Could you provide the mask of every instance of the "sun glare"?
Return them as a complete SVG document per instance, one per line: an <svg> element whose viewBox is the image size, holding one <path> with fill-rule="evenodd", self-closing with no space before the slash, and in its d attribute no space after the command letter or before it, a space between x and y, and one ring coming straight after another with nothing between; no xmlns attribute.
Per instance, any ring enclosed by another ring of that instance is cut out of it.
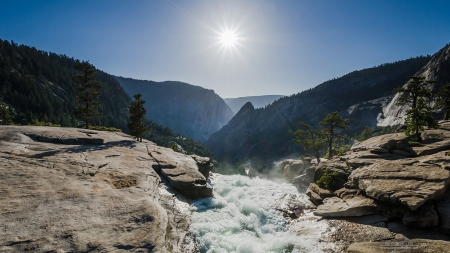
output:
<svg viewBox="0 0 450 253"><path fill-rule="evenodd" d="M221 34L221 38L220 40L223 45L223 46L228 47L233 47L235 45L237 41L237 37L235 33L231 31L226 31Z"/></svg>

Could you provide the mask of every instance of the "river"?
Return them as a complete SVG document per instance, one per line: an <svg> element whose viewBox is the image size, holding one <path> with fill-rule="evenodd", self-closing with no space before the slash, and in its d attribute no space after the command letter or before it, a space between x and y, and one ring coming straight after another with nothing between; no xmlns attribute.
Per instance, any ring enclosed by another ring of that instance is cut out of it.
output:
<svg viewBox="0 0 450 253"><path fill-rule="evenodd" d="M215 198L197 199L191 203L192 218L191 231L195 237L202 253L227 253L231 252L242 253L266 253L333 252L334 244L324 240L331 229L326 222L313 215L311 211L306 210L304 214L298 218L291 221L284 218L282 213L273 207L277 200L287 194L299 194L300 199L304 199L306 205L307 199L306 194L298 192L297 188L290 184L258 178L253 178L237 175L224 175L214 174L211 180L214 191Z"/></svg>

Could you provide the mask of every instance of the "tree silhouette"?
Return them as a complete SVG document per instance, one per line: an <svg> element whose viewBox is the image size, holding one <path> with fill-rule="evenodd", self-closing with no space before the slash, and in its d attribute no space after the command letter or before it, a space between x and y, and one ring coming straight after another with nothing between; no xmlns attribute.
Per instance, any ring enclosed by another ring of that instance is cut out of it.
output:
<svg viewBox="0 0 450 253"><path fill-rule="evenodd" d="M72 75L72 80L76 83L77 87L75 91L75 101L77 104L73 112L75 116L80 119L84 120L86 129L89 129L89 123L92 118L100 114L97 108L102 104L98 99L100 95L99 89L102 88L102 84L96 80L96 70L93 65L86 61L81 61L83 62L78 62L74 65L74 69L79 73Z"/></svg>
<svg viewBox="0 0 450 253"><path fill-rule="evenodd" d="M151 127L146 126L144 122L146 113L146 109L144 107L144 103L146 102L141 99L142 95L140 94L136 94L133 96L135 100L131 103L129 110L131 122L127 125L129 129L132 136L135 136L138 141L142 142L142 137L143 133L151 129Z"/></svg>

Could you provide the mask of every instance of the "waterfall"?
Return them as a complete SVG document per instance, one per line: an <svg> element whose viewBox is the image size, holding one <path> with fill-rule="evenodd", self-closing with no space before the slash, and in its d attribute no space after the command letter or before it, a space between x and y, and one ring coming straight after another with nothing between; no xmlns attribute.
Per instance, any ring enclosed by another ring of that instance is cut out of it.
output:
<svg viewBox="0 0 450 253"><path fill-rule="evenodd" d="M327 243L320 239L330 229L326 221L318 221L318 217L313 216L311 211L306 211L304 215L289 224L280 211L276 210L272 207L276 201L286 194L299 194L295 187L287 183L281 183L259 178L251 178L239 175L228 176L215 174L211 179L214 190L215 198L197 199L191 203L192 218L191 231L195 237L202 253L226 253L230 252L249 253L279 252L284 253L311 252L322 252L327 248L332 247L331 243ZM306 195L302 193L302 197L307 201Z"/></svg>

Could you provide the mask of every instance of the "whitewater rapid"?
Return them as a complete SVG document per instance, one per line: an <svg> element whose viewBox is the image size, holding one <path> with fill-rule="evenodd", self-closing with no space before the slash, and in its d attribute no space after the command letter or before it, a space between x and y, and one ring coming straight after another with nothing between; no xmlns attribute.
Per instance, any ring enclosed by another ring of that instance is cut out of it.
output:
<svg viewBox="0 0 450 253"><path fill-rule="evenodd" d="M271 253L324 252L324 250L333 248L332 243L328 243L321 238L331 231L326 221L321 221L308 210L304 215L289 224L280 211L275 210L273 206L275 202L286 194L299 194L298 190L289 183L279 183L265 179L234 175L227 176L215 174L210 180L214 190L215 198L209 198L199 199L192 202L190 208L192 212L192 222L190 230L196 239L202 253L227 253L231 252L242 253ZM307 199L306 194L300 194L304 199L306 205Z"/></svg>

